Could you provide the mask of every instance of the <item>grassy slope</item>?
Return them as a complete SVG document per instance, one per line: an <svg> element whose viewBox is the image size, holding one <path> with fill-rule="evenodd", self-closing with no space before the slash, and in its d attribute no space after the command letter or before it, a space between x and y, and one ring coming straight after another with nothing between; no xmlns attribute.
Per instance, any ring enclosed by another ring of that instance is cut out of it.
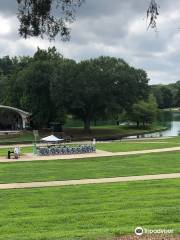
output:
<svg viewBox="0 0 180 240"><path fill-rule="evenodd" d="M34 136L32 132L25 132L25 133L18 135L20 136L15 136L11 135L6 137L5 136L1 136L0 139L0 143L3 142L9 142L9 143L13 142L17 142L30 141L34 141Z"/></svg>
<svg viewBox="0 0 180 240"><path fill-rule="evenodd" d="M0 226L0 240L15 240L63 240L87 239L91 240L96 239L100 236L118 235L125 234L133 234L135 227L140 226L152 229L174 229L174 233L180 233L180 215L178 214L180 210L180 179L176 180L171 180L151 181L127 183L94 185L54 188L15 190L6 190L0 191L1 196L0 207L1 211Z"/></svg>
<svg viewBox="0 0 180 240"><path fill-rule="evenodd" d="M150 174L171 173L180 172L180 152L173 152L169 153L158 153L133 156L127 156L121 157L121 156L97 158L69 160L49 161L26 162L12 163L0 163L0 183L19 182L43 181L62 180L74 179L93 178L113 177L122 176L143 175Z"/></svg>

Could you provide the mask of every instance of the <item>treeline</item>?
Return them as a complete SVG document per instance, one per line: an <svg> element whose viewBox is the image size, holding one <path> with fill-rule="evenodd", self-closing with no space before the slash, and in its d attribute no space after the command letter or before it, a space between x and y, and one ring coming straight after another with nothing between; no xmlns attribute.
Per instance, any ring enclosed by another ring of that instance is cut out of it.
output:
<svg viewBox="0 0 180 240"><path fill-rule="evenodd" d="M7 56L0 59L0 104L9 105L23 109L32 113L32 120L33 127L40 128L48 126L50 122L59 122L63 124L66 120L67 115L70 114L84 122L84 130L90 131L90 122L103 119L118 119L121 114L125 112L128 117L139 124L152 122L154 117L150 112L156 112L156 105L155 101L150 95L150 89L148 85L149 80L145 71L140 69L135 69L128 64L124 60L110 57L103 57L77 62L70 59L65 59L54 47L47 50L38 49L33 57L17 57L11 58ZM147 110L149 114L147 118L147 116Z"/></svg>
<svg viewBox="0 0 180 240"><path fill-rule="evenodd" d="M158 84L160 85L155 85L151 86L151 91L152 93L155 97L159 108L163 109L168 108L176 107L180 107L180 81L176 81L178 82L166 85Z"/></svg>

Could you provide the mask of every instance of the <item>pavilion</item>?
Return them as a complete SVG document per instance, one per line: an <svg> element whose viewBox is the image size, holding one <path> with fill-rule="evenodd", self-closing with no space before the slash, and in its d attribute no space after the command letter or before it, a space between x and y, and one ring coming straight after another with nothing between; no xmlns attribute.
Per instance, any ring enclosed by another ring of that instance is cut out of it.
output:
<svg viewBox="0 0 180 240"><path fill-rule="evenodd" d="M29 121L30 115L31 115L30 113L17 108L3 105L0 105L0 131L17 131L25 129L26 126Z"/></svg>

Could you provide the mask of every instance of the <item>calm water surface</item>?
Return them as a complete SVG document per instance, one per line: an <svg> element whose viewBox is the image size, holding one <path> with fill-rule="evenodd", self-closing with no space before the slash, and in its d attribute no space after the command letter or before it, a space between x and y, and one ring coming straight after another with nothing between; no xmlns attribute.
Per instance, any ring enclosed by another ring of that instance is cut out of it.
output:
<svg viewBox="0 0 180 240"><path fill-rule="evenodd" d="M130 137L130 138L152 137L165 137L180 136L180 112L164 112L160 115L158 123L159 122L162 125L168 128L167 130L155 133L142 135L138 136L136 136Z"/></svg>

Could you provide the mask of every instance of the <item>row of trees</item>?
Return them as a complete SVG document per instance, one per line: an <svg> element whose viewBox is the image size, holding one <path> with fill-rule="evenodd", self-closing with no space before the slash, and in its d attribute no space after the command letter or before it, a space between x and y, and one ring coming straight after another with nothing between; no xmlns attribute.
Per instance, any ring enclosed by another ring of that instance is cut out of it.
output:
<svg viewBox="0 0 180 240"><path fill-rule="evenodd" d="M63 58L63 56L57 52L55 48L50 48L46 51L39 48L33 57L17 57L13 58L5 57L0 59L0 100L1 104L9 105L23 109L32 113L32 117L34 126L39 128L48 126L49 123L53 121L64 123L67 115L70 114L83 121L85 131L90 131L90 122L100 119L116 118L124 111L131 113L134 104L138 103L145 109L148 105L142 105L148 103L149 93L148 79L146 72L140 69L136 69L130 66L124 60L110 57L101 57L94 59L86 60L78 63L73 60ZM142 120L140 119L136 122L149 122L152 120ZM131 118L135 120L131 114Z"/></svg>
<svg viewBox="0 0 180 240"><path fill-rule="evenodd" d="M161 85L155 85L151 86L151 91L152 93L155 97L159 108L163 109L165 108L180 107L180 81L175 82L177 83L167 84L169 85L165 85L159 84Z"/></svg>

